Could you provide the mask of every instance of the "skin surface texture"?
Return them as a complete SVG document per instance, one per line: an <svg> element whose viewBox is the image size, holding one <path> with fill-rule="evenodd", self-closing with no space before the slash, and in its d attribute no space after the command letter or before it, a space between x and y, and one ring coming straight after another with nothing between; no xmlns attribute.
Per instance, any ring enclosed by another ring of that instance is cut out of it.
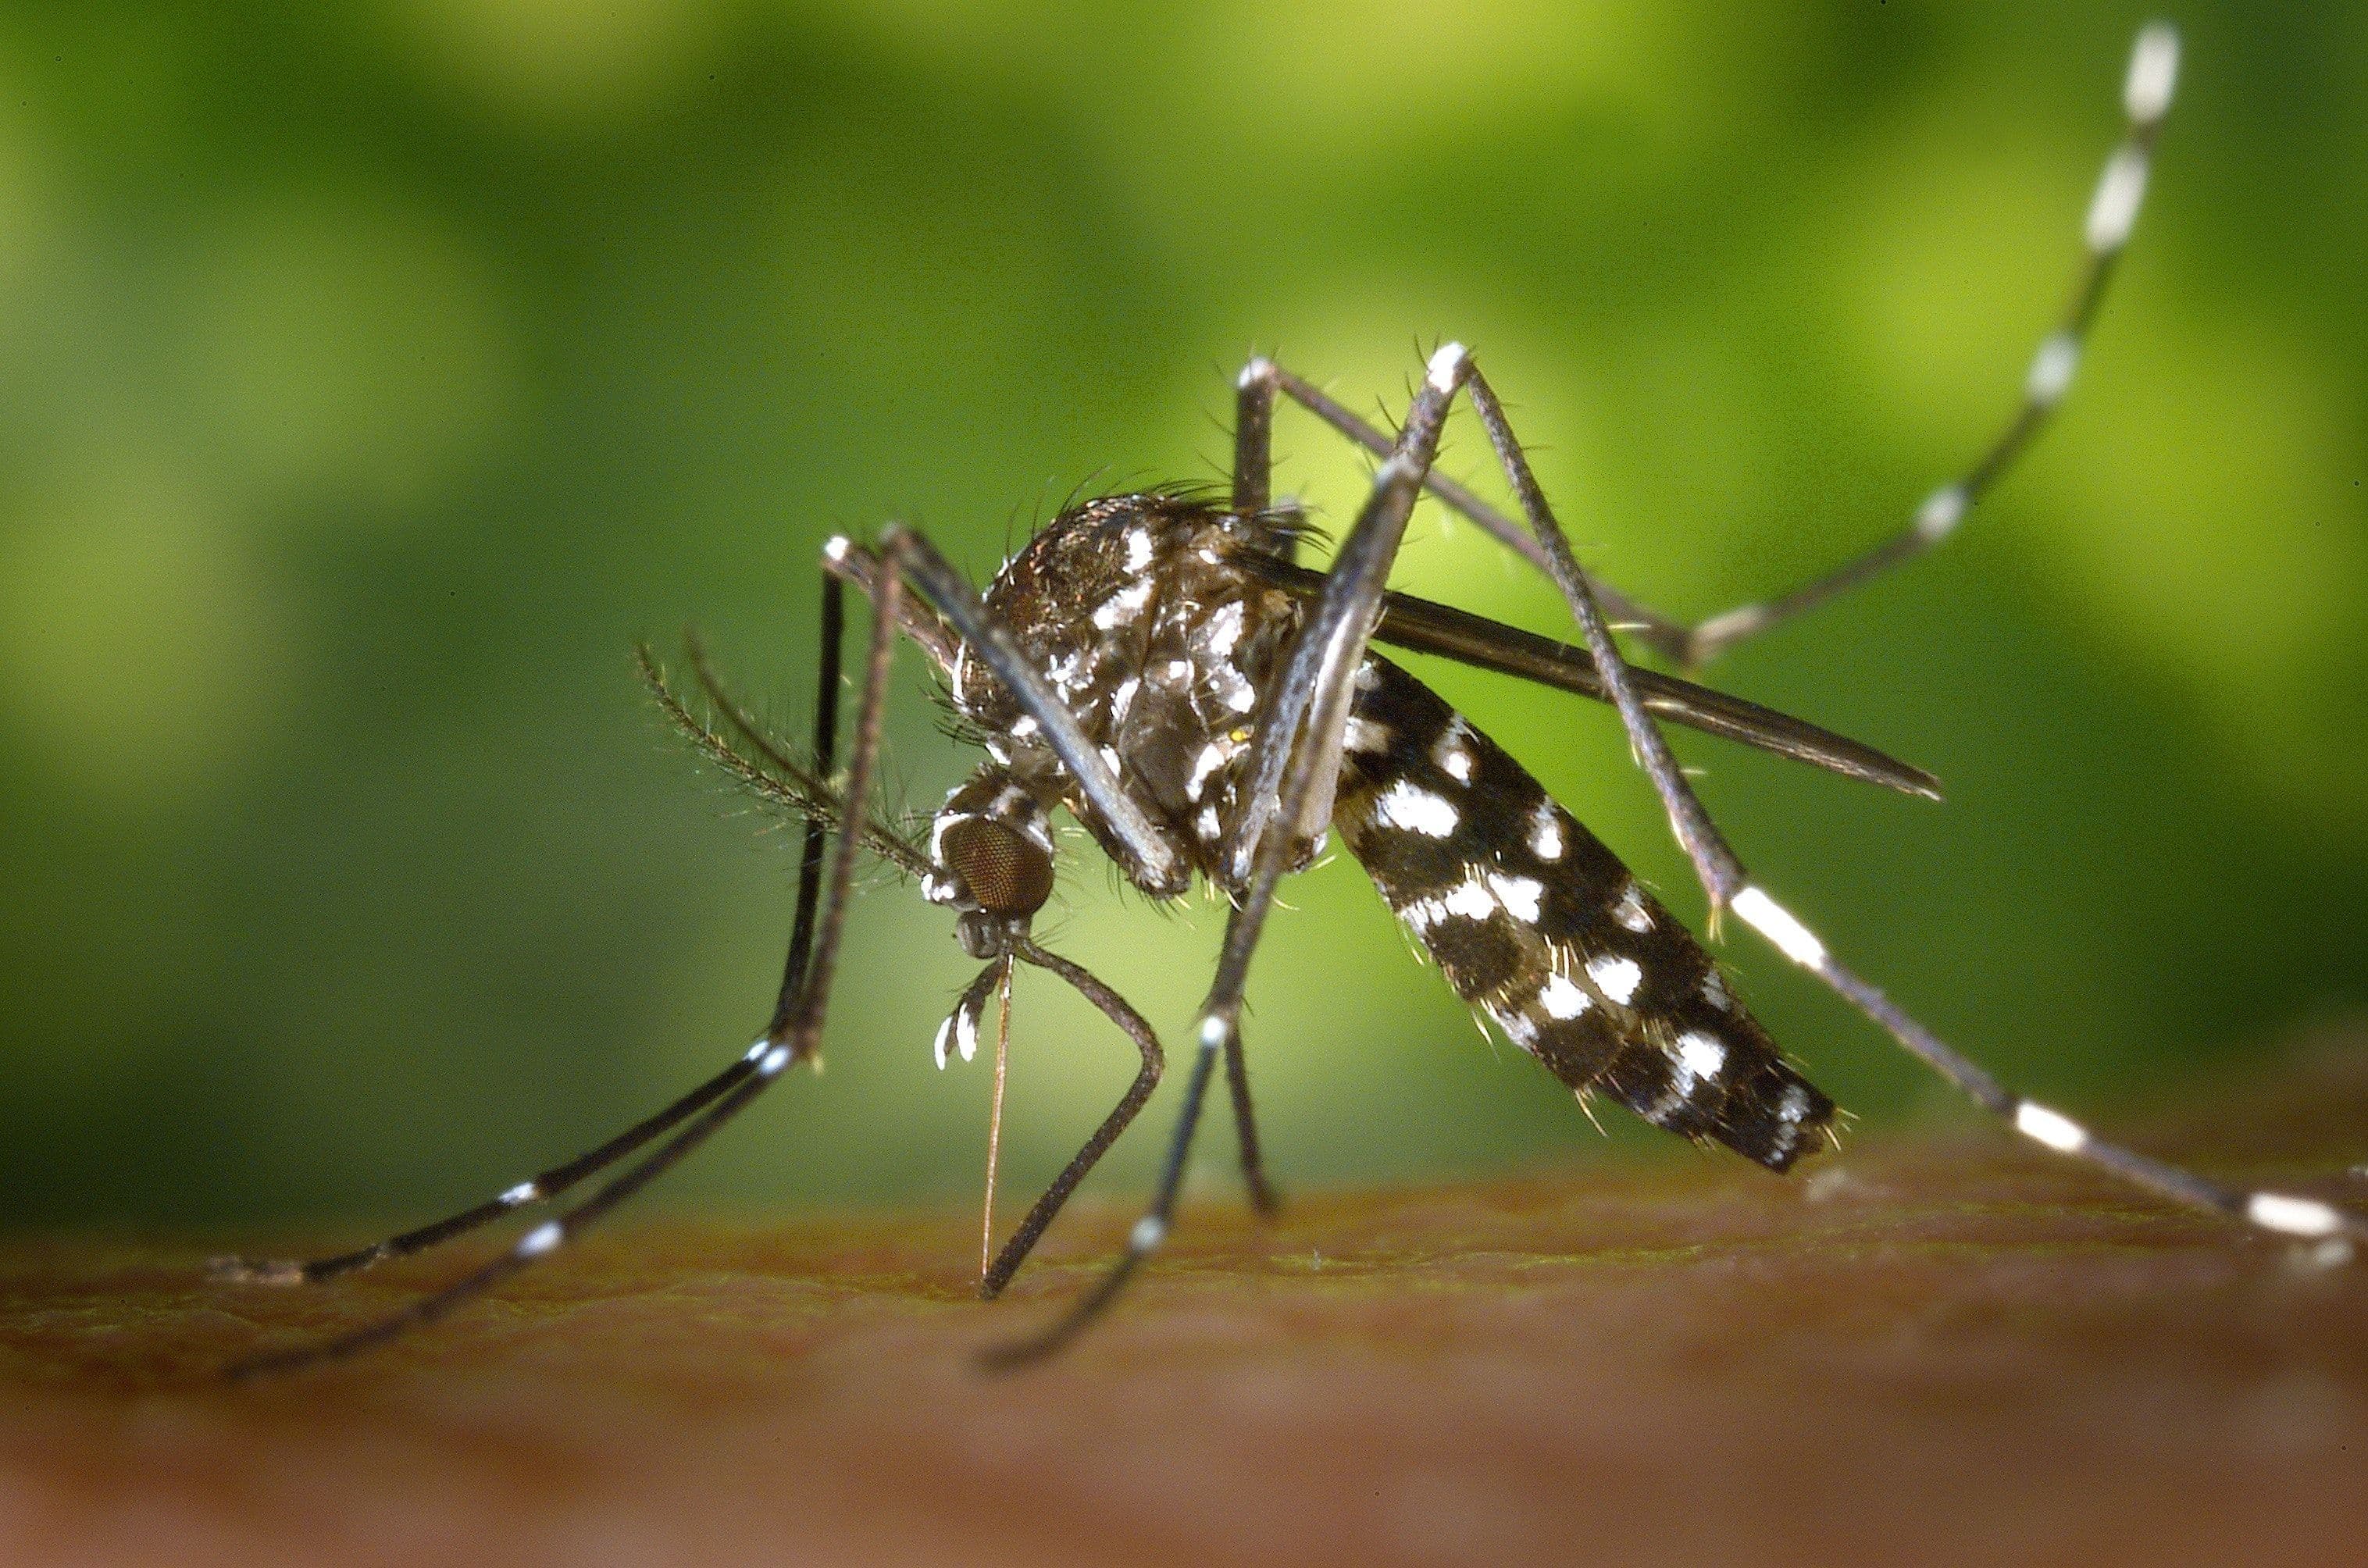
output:
<svg viewBox="0 0 2368 1568"><path fill-rule="evenodd" d="M450 1273L453 1259L410 1260L309 1291L206 1284L193 1240L17 1239L0 1250L0 1560L14 1563L355 1562L1568 1562L1573 1561L2317 1562L2352 1560L2368 1528L2368 1271L2154 1200L1988 1127L1857 1137L1791 1178L1682 1153L1641 1169L1574 1157L1553 1172L1418 1189L1295 1193L1279 1222L1258 1226L1212 1181L1128 1306L1064 1358L1015 1376L980 1374L972 1353L1040 1321L1104 1259L1132 1210L1088 1193L998 1305L973 1300L975 1234L966 1215L855 1216L732 1228L655 1218L604 1233L453 1321L343 1366L230 1388L211 1370L261 1344L347 1327ZM2323 1036L2244 1080L2203 1085L2131 1128L2140 1146L2356 1206L2367 1187L2368 1039Z"/></svg>

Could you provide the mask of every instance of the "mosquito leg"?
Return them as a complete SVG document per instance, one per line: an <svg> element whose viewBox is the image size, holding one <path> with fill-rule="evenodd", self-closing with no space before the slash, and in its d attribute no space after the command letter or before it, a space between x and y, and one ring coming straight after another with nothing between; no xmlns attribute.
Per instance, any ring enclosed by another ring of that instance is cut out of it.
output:
<svg viewBox="0 0 2368 1568"><path fill-rule="evenodd" d="M208 1260L208 1274L217 1281L284 1285L317 1283L431 1248L503 1218L519 1209L556 1198L587 1177L633 1152L729 1093L756 1073L768 1042L761 1040L746 1056L653 1116L574 1160L550 1168L492 1199L438 1221L353 1251L307 1260L220 1257Z"/></svg>
<svg viewBox="0 0 2368 1568"><path fill-rule="evenodd" d="M2044 427L2070 387L2104 291L2139 213L2156 142L2172 97L2178 64L2178 34L2167 21L2148 23L2135 37L2122 94L2127 124L2123 138L2108 158L2084 219L2084 256L2064 311L2054 329L2042 339L2027 372L2021 401L2007 425L1964 474L1928 495L1906 528L1851 562L1771 600L1737 607L1697 624L1687 636L1680 655L1688 665L1699 665L1736 643L1930 550L1947 539Z"/></svg>
<svg viewBox="0 0 2368 1568"><path fill-rule="evenodd" d="M1281 371L1265 357L1253 357L1236 377L1236 402L1230 503L1235 515L1248 518L1266 512L1271 504L1271 433L1275 397Z"/></svg>
<svg viewBox="0 0 2368 1568"><path fill-rule="evenodd" d="M1306 824L1328 821L1353 681L1378 615L1386 575L1435 453L1445 414L1469 371L1468 355L1452 343L1434 355L1392 455L1377 471L1372 494L1338 552L1325 590L1297 636L1254 740L1252 776L1235 850L1249 861L1243 892L1228 920L1217 971L1201 1009L1190 1078L1155 1198L1130 1234L1127 1249L1103 1278L1045 1331L988 1353L989 1366L1010 1369L1060 1350L1106 1309L1167 1234L1190 1149L1217 1058L1235 1035L1248 967L1281 878L1314 837Z"/></svg>
<svg viewBox="0 0 2368 1568"><path fill-rule="evenodd" d="M2048 421L2070 386L2087 336L2116 261L2135 224L2146 185L2153 149L2171 98L2177 68L2178 34L2168 23L2154 22L2139 31L2123 92L2128 131L2107 163L2084 222L2085 261L2057 327L2043 340L2026 378L2023 401L2007 426L1961 478L1927 496L1907 528L1855 561L1771 601L1745 605L1691 626L1642 604L1590 574L1589 583L1608 615L1660 653L1691 666L1699 665L1732 645L1930 550L1953 532L1972 506L1999 480ZM1368 451L1383 458L1393 449L1393 437L1289 370L1257 360L1274 388ZM1452 478L1428 473L1424 486L1444 504L1544 572L1553 568L1537 541L1513 520Z"/></svg>
<svg viewBox="0 0 2368 1568"><path fill-rule="evenodd" d="M804 972L812 953L826 835L824 824L809 817L802 842L797 900L781 985L765 1038L782 1038L804 987ZM814 777L826 781L834 771L844 628L844 585L838 578L825 572L821 578L820 642L812 756ZM847 798L855 806L844 831L850 839L859 837L865 795L852 790ZM881 617L894 628L893 614Z"/></svg>
<svg viewBox="0 0 2368 1568"><path fill-rule="evenodd" d="M750 1069L698 1117L654 1152L605 1184L584 1202L525 1233L504 1253L454 1284L373 1324L318 1343L249 1358L228 1369L233 1378L290 1369L365 1350L447 1314L561 1246L670 1168L745 1108L793 1062L812 1056L821 1035L862 836L860 810L842 825L829 867L825 899L808 958L791 960L803 979L792 1005L751 1053ZM850 803L866 800L877 758L886 683L897 633L901 583L892 571L880 585L846 790Z"/></svg>
<svg viewBox="0 0 2368 1568"><path fill-rule="evenodd" d="M2368 1239L2368 1221L2316 1199L2271 1191L2236 1189L2100 1140L2057 1110L2011 1093L1982 1069L1950 1048L1874 987L1839 964L1825 943L1747 876L1672 760L1653 722L1637 700L1627 667L1619 653L1492 391L1476 369L1469 371L1469 392L1525 513L1555 563L1555 579L1577 618L1625 726L1716 909L1729 908L1793 961L1807 970L1978 1104L2037 1142L2089 1162L2161 1196L2218 1211L2284 1234L2315 1239ZM1715 853L1696 855L1698 842Z"/></svg>
<svg viewBox="0 0 2368 1568"><path fill-rule="evenodd" d="M218 1279L249 1283L292 1284L319 1282L420 1252L472 1232L524 1207L555 1199L590 1176L638 1150L733 1090L757 1072L799 985L811 942L825 846L824 824L809 817L801 857L797 903L784 984L771 1028L741 1059L654 1115L583 1154L543 1171L490 1199L432 1222L349 1252L309 1260L225 1257L209 1261L209 1273ZM824 576L819 680L815 719L815 773L825 779L832 769L843 632L843 588L836 577Z"/></svg>
<svg viewBox="0 0 2368 1568"><path fill-rule="evenodd" d="M2052 1150L2100 1166L2123 1179L2175 1201L2214 1210L2278 1234L2335 1244L2349 1256L2347 1243L2368 1241L2368 1219L2316 1199L2271 1190L2231 1187L2098 1138L2062 1112L2009 1090L1988 1073L1952 1049L1875 987L1843 966L1818 937L1755 883L1745 887L1733 903L1734 912L1791 960L1847 1000L1971 1099L2025 1136Z"/></svg>
<svg viewBox="0 0 2368 1568"><path fill-rule="evenodd" d="M1217 1019L1205 1019L1181 1108L1151 1205L1132 1229L1125 1252L1091 1289L1048 1327L1027 1338L990 1348L981 1359L992 1370L1011 1370L1046 1358L1063 1349L1110 1305L1140 1266L1163 1243L1170 1226L1184 1168L1224 1030ZM1243 918L1237 910L1228 925L1236 927Z"/></svg>
<svg viewBox="0 0 2368 1568"><path fill-rule="evenodd" d="M1241 1168L1252 1207L1261 1216L1271 1217L1280 1211L1281 1200L1266 1176L1243 1047L1237 1031L1226 1042L1224 1064L1236 1131Z"/></svg>
<svg viewBox="0 0 2368 1568"><path fill-rule="evenodd" d="M1112 1110L1024 1217L981 1279L980 1295L989 1300L1000 1294L1081 1181L1131 1123L1156 1089L1164 1069L1164 1056L1154 1030L1130 1005L1083 967L1030 943L1015 949L1023 960L1053 972L1085 995L1135 1044L1143 1062L1133 1082Z"/></svg>
<svg viewBox="0 0 2368 1568"><path fill-rule="evenodd" d="M1543 571L1550 571L1546 555L1536 539L1519 523L1452 479L1435 471L1426 471L1422 485L1434 497ZM1276 388L1355 444L1385 460L1395 448L1395 438L1287 369L1267 365ZM1613 618L1657 651L1672 658L1683 656L1690 632L1683 622L1650 608L1591 574L1588 579L1599 599Z"/></svg>

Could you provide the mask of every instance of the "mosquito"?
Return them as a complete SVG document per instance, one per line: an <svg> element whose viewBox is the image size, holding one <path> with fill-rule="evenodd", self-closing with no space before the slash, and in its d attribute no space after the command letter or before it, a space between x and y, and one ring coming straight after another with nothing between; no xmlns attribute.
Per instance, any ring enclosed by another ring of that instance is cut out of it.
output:
<svg viewBox="0 0 2368 1568"><path fill-rule="evenodd" d="M1055 882L1054 814L1066 811L1136 890L1167 902L1204 881L1229 907L1220 957L1193 1028L1186 1090L1150 1201L1110 1268L1047 1325L988 1352L990 1365L1013 1367L1057 1351L1106 1310L1169 1233L1184 1168L1222 1061L1250 1200L1270 1210L1239 1025L1245 984L1282 879L1308 866L1334 832L1458 994L1582 1099L1608 1097L1657 1127L1783 1173L1829 1135L1836 1106L1788 1062L1697 939L1507 752L1373 644L1417 649L1611 704L1718 920L1730 913L2016 1132L2155 1193L2347 1256L2368 1220L2304 1194L2232 1187L2100 1139L2066 1113L2012 1092L1844 965L1827 942L1749 875L1672 758L1658 726L1680 723L1893 790L1938 798L1930 775L1813 724L1628 662L1612 629L1686 669L1943 542L2041 431L2069 389L2107 281L2135 222L2178 67L2177 34L2159 21L2138 32L2123 86L2126 125L2087 207L2082 261L2064 314L2034 352L2015 413L1968 469L1930 494L1885 543L1789 593L1688 625L1582 572L1486 377L1458 343L1435 351L1395 434L1370 424L1270 358L1254 358L1238 377L1230 491L1110 495L1065 509L1003 565L983 595L916 529L890 525L870 547L838 537L825 545L816 722L811 754L795 756L741 710L693 645L702 715L643 652L643 673L668 714L715 763L805 823L789 960L771 1021L737 1062L639 1125L472 1208L359 1250L307 1261L222 1260L222 1276L264 1283L313 1283L423 1250L567 1192L632 1155L621 1172L451 1285L350 1334L250 1358L240 1372L286 1369L358 1351L448 1313L570 1241L688 1154L819 1046L858 862L878 856L952 913L962 947L984 965L937 1034L937 1057L974 1052L992 1003L1004 1038L1014 966L1040 968L1080 991L1138 1050L1142 1067L1121 1100L981 1271L982 1294L1000 1293L1081 1180L1148 1101L1166 1064L1157 1033L1118 993L1030 934ZM1426 491L1551 578L1582 636L1571 646L1385 587L1416 502ZM900 638L933 664L961 729L987 757L913 834L871 809L884 695ZM1278 400L1298 404L1379 459L1368 497L1325 572L1298 564L1302 515L1270 494L1270 440ZM1460 397L1481 423L1518 506L1518 521L1433 469L1444 421ZM846 770L835 771L848 589L872 607Z"/></svg>

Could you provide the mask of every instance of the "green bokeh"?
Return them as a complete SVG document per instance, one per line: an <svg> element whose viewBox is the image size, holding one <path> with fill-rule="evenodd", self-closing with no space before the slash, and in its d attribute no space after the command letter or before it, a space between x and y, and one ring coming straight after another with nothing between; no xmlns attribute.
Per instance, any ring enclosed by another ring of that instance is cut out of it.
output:
<svg viewBox="0 0 2368 1568"><path fill-rule="evenodd" d="M1068 6L1027 18L979 0L426 0L286 8L93 1L0 12L0 1222L237 1222L405 1213L475 1197L607 1133L736 1052L764 1015L787 922L788 846L666 739L631 676L630 646L695 622L772 713L803 714L819 541L910 517L977 574L1075 488L1219 473L1233 368L1264 348L1363 406L1397 404L1427 344L1454 335L1488 364L1589 562L1652 601L1696 614L1780 587L1891 528L1997 425L2068 277L2137 9L2115 5L1204 4ZM1896 799L1710 743L1679 742L1749 862L1873 977L2007 1077L2097 1113L2368 1003L2368 22L2360 7L2186 6L2187 68L2147 211L2064 420L1941 556L1732 656L1718 678L1939 770L1947 806ZM1254 978L1250 1044L1276 1164L1298 1181L1629 1156L1666 1144L1616 1129L1607 1154L1563 1091L1469 1024L1344 859L1296 883ZM882 880L856 908L825 1074L776 1094L668 1188L677 1201L757 1206L948 1197L977 1188L986 1074L928 1065L934 1027L968 970L943 915ZM1605 712L1488 676L1435 675L1682 909L1701 906ZM1128 1079L1124 1043L1046 985L1023 983L1007 1149L1015 1181L1046 1176ZM1156 915L1080 855L1050 933L1179 1037L1206 973L1215 914ZM1832 1092L1872 1122L1943 1102L1916 1068L1750 941L1732 949L1760 1014ZM1425 509L1401 581L1548 629L1549 592ZM924 804L962 773L910 660L890 730L894 789ZM1337 521L1355 506L1362 467L1308 420L1284 416L1281 477ZM1485 481L1485 447L1459 426L1446 466ZM1141 1180L1156 1133L1121 1151L1116 1180Z"/></svg>

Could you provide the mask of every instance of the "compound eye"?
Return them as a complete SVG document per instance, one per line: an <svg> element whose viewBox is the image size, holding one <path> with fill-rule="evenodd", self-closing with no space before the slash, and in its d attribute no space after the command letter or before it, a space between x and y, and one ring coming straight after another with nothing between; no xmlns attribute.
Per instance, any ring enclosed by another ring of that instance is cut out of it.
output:
<svg viewBox="0 0 2368 1568"><path fill-rule="evenodd" d="M1008 828L984 817L969 817L946 828L939 846L946 866L958 876L983 910L1000 916L1031 916L1049 898L1054 880L1052 858L1039 846Z"/></svg>

